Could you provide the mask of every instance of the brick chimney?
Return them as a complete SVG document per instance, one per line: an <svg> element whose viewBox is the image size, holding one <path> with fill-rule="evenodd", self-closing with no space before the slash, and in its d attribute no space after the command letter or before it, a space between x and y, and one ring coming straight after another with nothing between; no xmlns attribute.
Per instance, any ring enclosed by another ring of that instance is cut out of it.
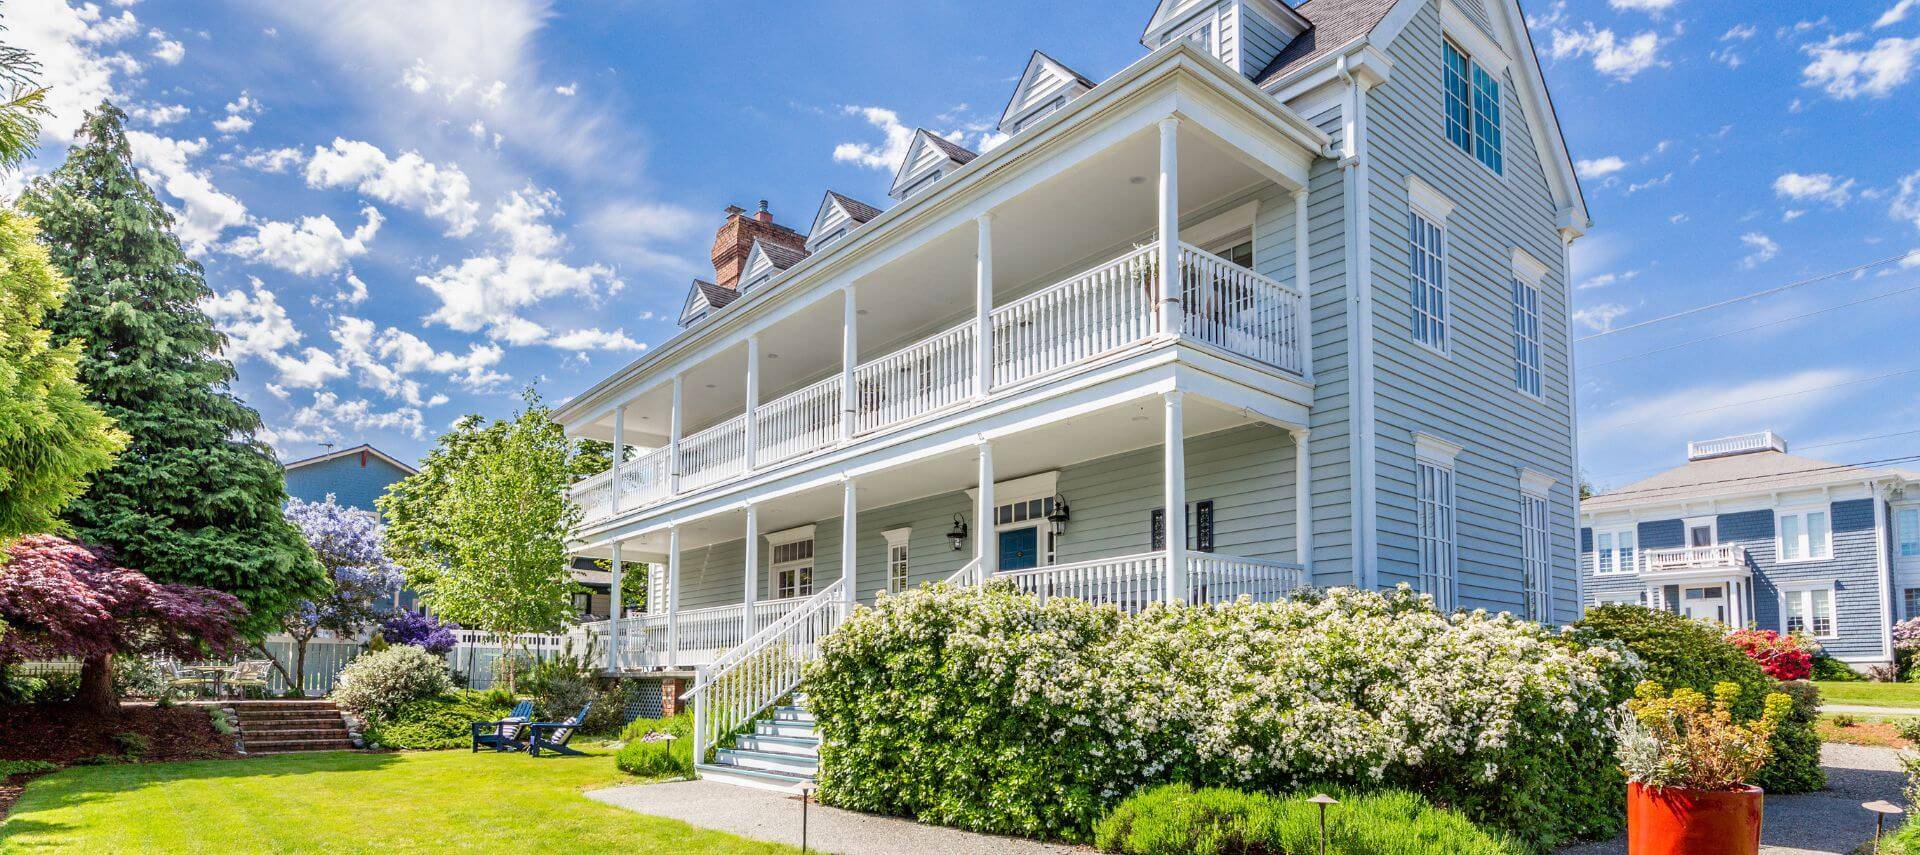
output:
<svg viewBox="0 0 1920 855"><path fill-rule="evenodd" d="M726 220L717 232L711 251L711 258L715 271L715 283L730 290L738 290L739 280L748 256L756 239L805 253L806 236L775 222L766 200L760 200L758 211L749 217L741 207L729 205L725 210Z"/></svg>

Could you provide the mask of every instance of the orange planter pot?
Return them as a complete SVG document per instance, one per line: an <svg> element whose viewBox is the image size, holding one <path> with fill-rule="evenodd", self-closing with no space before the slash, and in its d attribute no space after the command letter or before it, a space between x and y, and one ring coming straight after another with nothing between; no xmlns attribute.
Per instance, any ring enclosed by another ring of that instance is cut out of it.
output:
<svg viewBox="0 0 1920 855"><path fill-rule="evenodd" d="M1650 789L1629 781L1627 802L1629 855L1757 855L1762 821L1764 791L1755 786L1733 791L1707 791L1678 788Z"/></svg>

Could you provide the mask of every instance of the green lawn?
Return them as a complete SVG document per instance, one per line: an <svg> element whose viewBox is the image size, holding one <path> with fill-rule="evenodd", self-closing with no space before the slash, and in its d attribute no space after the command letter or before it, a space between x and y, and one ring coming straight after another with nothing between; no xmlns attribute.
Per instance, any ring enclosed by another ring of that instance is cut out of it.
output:
<svg viewBox="0 0 1920 855"><path fill-rule="evenodd" d="M1920 683L1891 683L1818 681L1818 685L1825 703L1907 708L1913 708L1920 712Z"/></svg>
<svg viewBox="0 0 1920 855"><path fill-rule="evenodd" d="M640 815L588 800L582 791L634 780L615 769L610 755L529 758L525 755L443 751L388 754L335 752L235 760L71 768L33 781L0 829L0 850L108 853L205 852L423 852L438 851L587 853L640 852L787 853L791 848L698 829L677 821Z"/></svg>

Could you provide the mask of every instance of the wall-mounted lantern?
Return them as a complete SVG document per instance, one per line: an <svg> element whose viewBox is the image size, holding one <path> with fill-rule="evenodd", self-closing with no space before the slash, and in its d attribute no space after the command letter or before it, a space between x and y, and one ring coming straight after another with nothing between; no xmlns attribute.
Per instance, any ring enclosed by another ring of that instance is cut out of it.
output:
<svg viewBox="0 0 1920 855"><path fill-rule="evenodd" d="M952 528L947 535L953 551L960 551L964 548L968 535L968 526L960 514L956 514Z"/></svg>
<svg viewBox="0 0 1920 855"><path fill-rule="evenodd" d="M1051 509L1045 517L1050 524L1052 533L1056 538L1065 534L1066 524L1070 518L1069 508L1063 496L1056 495Z"/></svg>

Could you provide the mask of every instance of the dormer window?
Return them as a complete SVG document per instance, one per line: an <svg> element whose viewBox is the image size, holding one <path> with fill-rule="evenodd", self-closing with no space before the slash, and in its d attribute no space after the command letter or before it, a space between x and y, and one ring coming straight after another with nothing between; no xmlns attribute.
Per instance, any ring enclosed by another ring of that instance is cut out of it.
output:
<svg viewBox="0 0 1920 855"><path fill-rule="evenodd" d="M742 290L745 291L751 290L766 283L772 278L771 274L764 274L753 279L747 282Z"/></svg>
<svg viewBox="0 0 1920 855"><path fill-rule="evenodd" d="M908 198L936 182L942 177L942 172L936 170L917 180L900 191L900 199Z"/></svg>
<svg viewBox="0 0 1920 855"><path fill-rule="evenodd" d="M1173 40L1186 40L1191 42L1197 47L1209 54L1217 56L1216 39L1217 28L1214 19L1210 16L1202 19L1176 35Z"/></svg>
<svg viewBox="0 0 1920 855"><path fill-rule="evenodd" d="M1500 84L1493 74L1451 41L1443 41L1443 83L1445 103L1445 129L1448 140L1463 152L1473 157L1497 175L1503 173Z"/></svg>
<svg viewBox="0 0 1920 855"><path fill-rule="evenodd" d="M839 229L821 238L816 244L816 249L832 244L846 235L846 229Z"/></svg>
<svg viewBox="0 0 1920 855"><path fill-rule="evenodd" d="M1012 124L1008 133L1017 133L1050 115L1065 105L1066 101L1065 97L1061 96L1054 99L1039 109L1021 118Z"/></svg>

